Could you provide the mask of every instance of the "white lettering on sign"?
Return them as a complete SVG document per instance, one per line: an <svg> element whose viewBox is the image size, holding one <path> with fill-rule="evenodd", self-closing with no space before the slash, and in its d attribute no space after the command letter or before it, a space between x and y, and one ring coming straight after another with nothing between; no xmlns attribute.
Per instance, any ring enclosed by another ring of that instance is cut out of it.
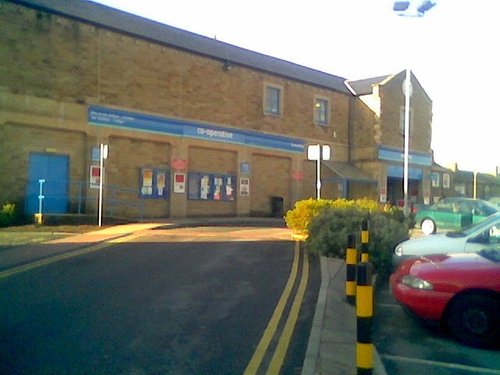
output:
<svg viewBox="0 0 500 375"><path fill-rule="evenodd" d="M212 138L216 137L217 138L229 139L233 139L234 134L232 132L228 132L223 130L218 130L203 128L197 128L197 134L203 135Z"/></svg>

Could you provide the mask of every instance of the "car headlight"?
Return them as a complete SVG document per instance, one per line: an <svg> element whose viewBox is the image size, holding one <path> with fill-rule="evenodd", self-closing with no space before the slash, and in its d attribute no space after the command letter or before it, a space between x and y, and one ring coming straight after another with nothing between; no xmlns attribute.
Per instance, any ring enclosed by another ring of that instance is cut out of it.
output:
<svg viewBox="0 0 500 375"><path fill-rule="evenodd" d="M403 254L403 246L400 245L396 247L394 252L396 256L402 256Z"/></svg>
<svg viewBox="0 0 500 375"><path fill-rule="evenodd" d="M402 284L415 289L427 290L431 290L433 289L433 285L429 282L425 280L419 278L413 275L406 275L402 277L401 282Z"/></svg>

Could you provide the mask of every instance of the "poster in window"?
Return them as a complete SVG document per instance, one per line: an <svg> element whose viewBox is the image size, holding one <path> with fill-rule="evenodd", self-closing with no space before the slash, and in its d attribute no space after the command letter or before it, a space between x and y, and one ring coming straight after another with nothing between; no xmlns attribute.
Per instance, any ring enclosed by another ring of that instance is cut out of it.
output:
<svg viewBox="0 0 500 375"><path fill-rule="evenodd" d="M200 175L197 173L189 173L188 178L188 199L200 199L201 181Z"/></svg>
<svg viewBox="0 0 500 375"><path fill-rule="evenodd" d="M156 177L157 196L162 196L164 195L164 191L166 184L166 176L165 172L161 171L163 172L157 172Z"/></svg>
<svg viewBox="0 0 500 375"><path fill-rule="evenodd" d="M200 186L200 199L206 200L209 199L210 189L210 176L208 175L204 175L201 177Z"/></svg>
<svg viewBox="0 0 500 375"><path fill-rule="evenodd" d="M146 168L142 169L142 181L141 194L145 196L154 194L153 193L153 170L150 168Z"/></svg>
<svg viewBox="0 0 500 375"><path fill-rule="evenodd" d="M214 190L213 199L216 200L222 200L222 191L223 179L220 177L215 177L214 180Z"/></svg>
<svg viewBox="0 0 500 375"><path fill-rule="evenodd" d="M234 200L234 189L232 184L233 182L233 178L231 177L227 177L226 180L225 191L226 199L229 200Z"/></svg>

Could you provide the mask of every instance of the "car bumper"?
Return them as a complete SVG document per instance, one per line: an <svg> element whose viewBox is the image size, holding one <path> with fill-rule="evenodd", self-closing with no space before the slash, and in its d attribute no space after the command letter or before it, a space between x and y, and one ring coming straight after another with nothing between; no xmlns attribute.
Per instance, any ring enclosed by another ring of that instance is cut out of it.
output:
<svg viewBox="0 0 500 375"><path fill-rule="evenodd" d="M404 255L400 256L396 255L393 255L392 258L392 269L393 271L397 269L399 265L408 259L418 257L417 255Z"/></svg>

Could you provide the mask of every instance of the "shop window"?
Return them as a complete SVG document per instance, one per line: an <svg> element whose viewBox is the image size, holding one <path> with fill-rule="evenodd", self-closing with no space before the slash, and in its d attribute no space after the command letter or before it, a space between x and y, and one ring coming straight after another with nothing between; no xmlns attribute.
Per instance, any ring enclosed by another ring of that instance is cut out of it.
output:
<svg viewBox="0 0 500 375"><path fill-rule="evenodd" d="M443 173L443 188L445 188L449 189L450 187L450 174L445 173L444 175Z"/></svg>
<svg viewBox="0 0 500 375"><path fill-rule="evenodd" d="M235 201L236 177L232 175L201 173L193 173L188 174L188 199L199 200L222 201Z"/></svg>
<svg viewBox="0 0 500 375"><path fill-rule="evenodd" d="M141 168L139 185L140 187L139 192L140 198L151 199L168 199L168 187L169 185L168 180L169 172L167 169L161 168L143 167L145 168Z"/></svg>
<svg viewBox="0 0 500 375"><path fill-rule="evenodd" d="M440 174L435 172L432 172L431 175L431 181L432 187L437 188L439 188L440 184Z"/></svg>

